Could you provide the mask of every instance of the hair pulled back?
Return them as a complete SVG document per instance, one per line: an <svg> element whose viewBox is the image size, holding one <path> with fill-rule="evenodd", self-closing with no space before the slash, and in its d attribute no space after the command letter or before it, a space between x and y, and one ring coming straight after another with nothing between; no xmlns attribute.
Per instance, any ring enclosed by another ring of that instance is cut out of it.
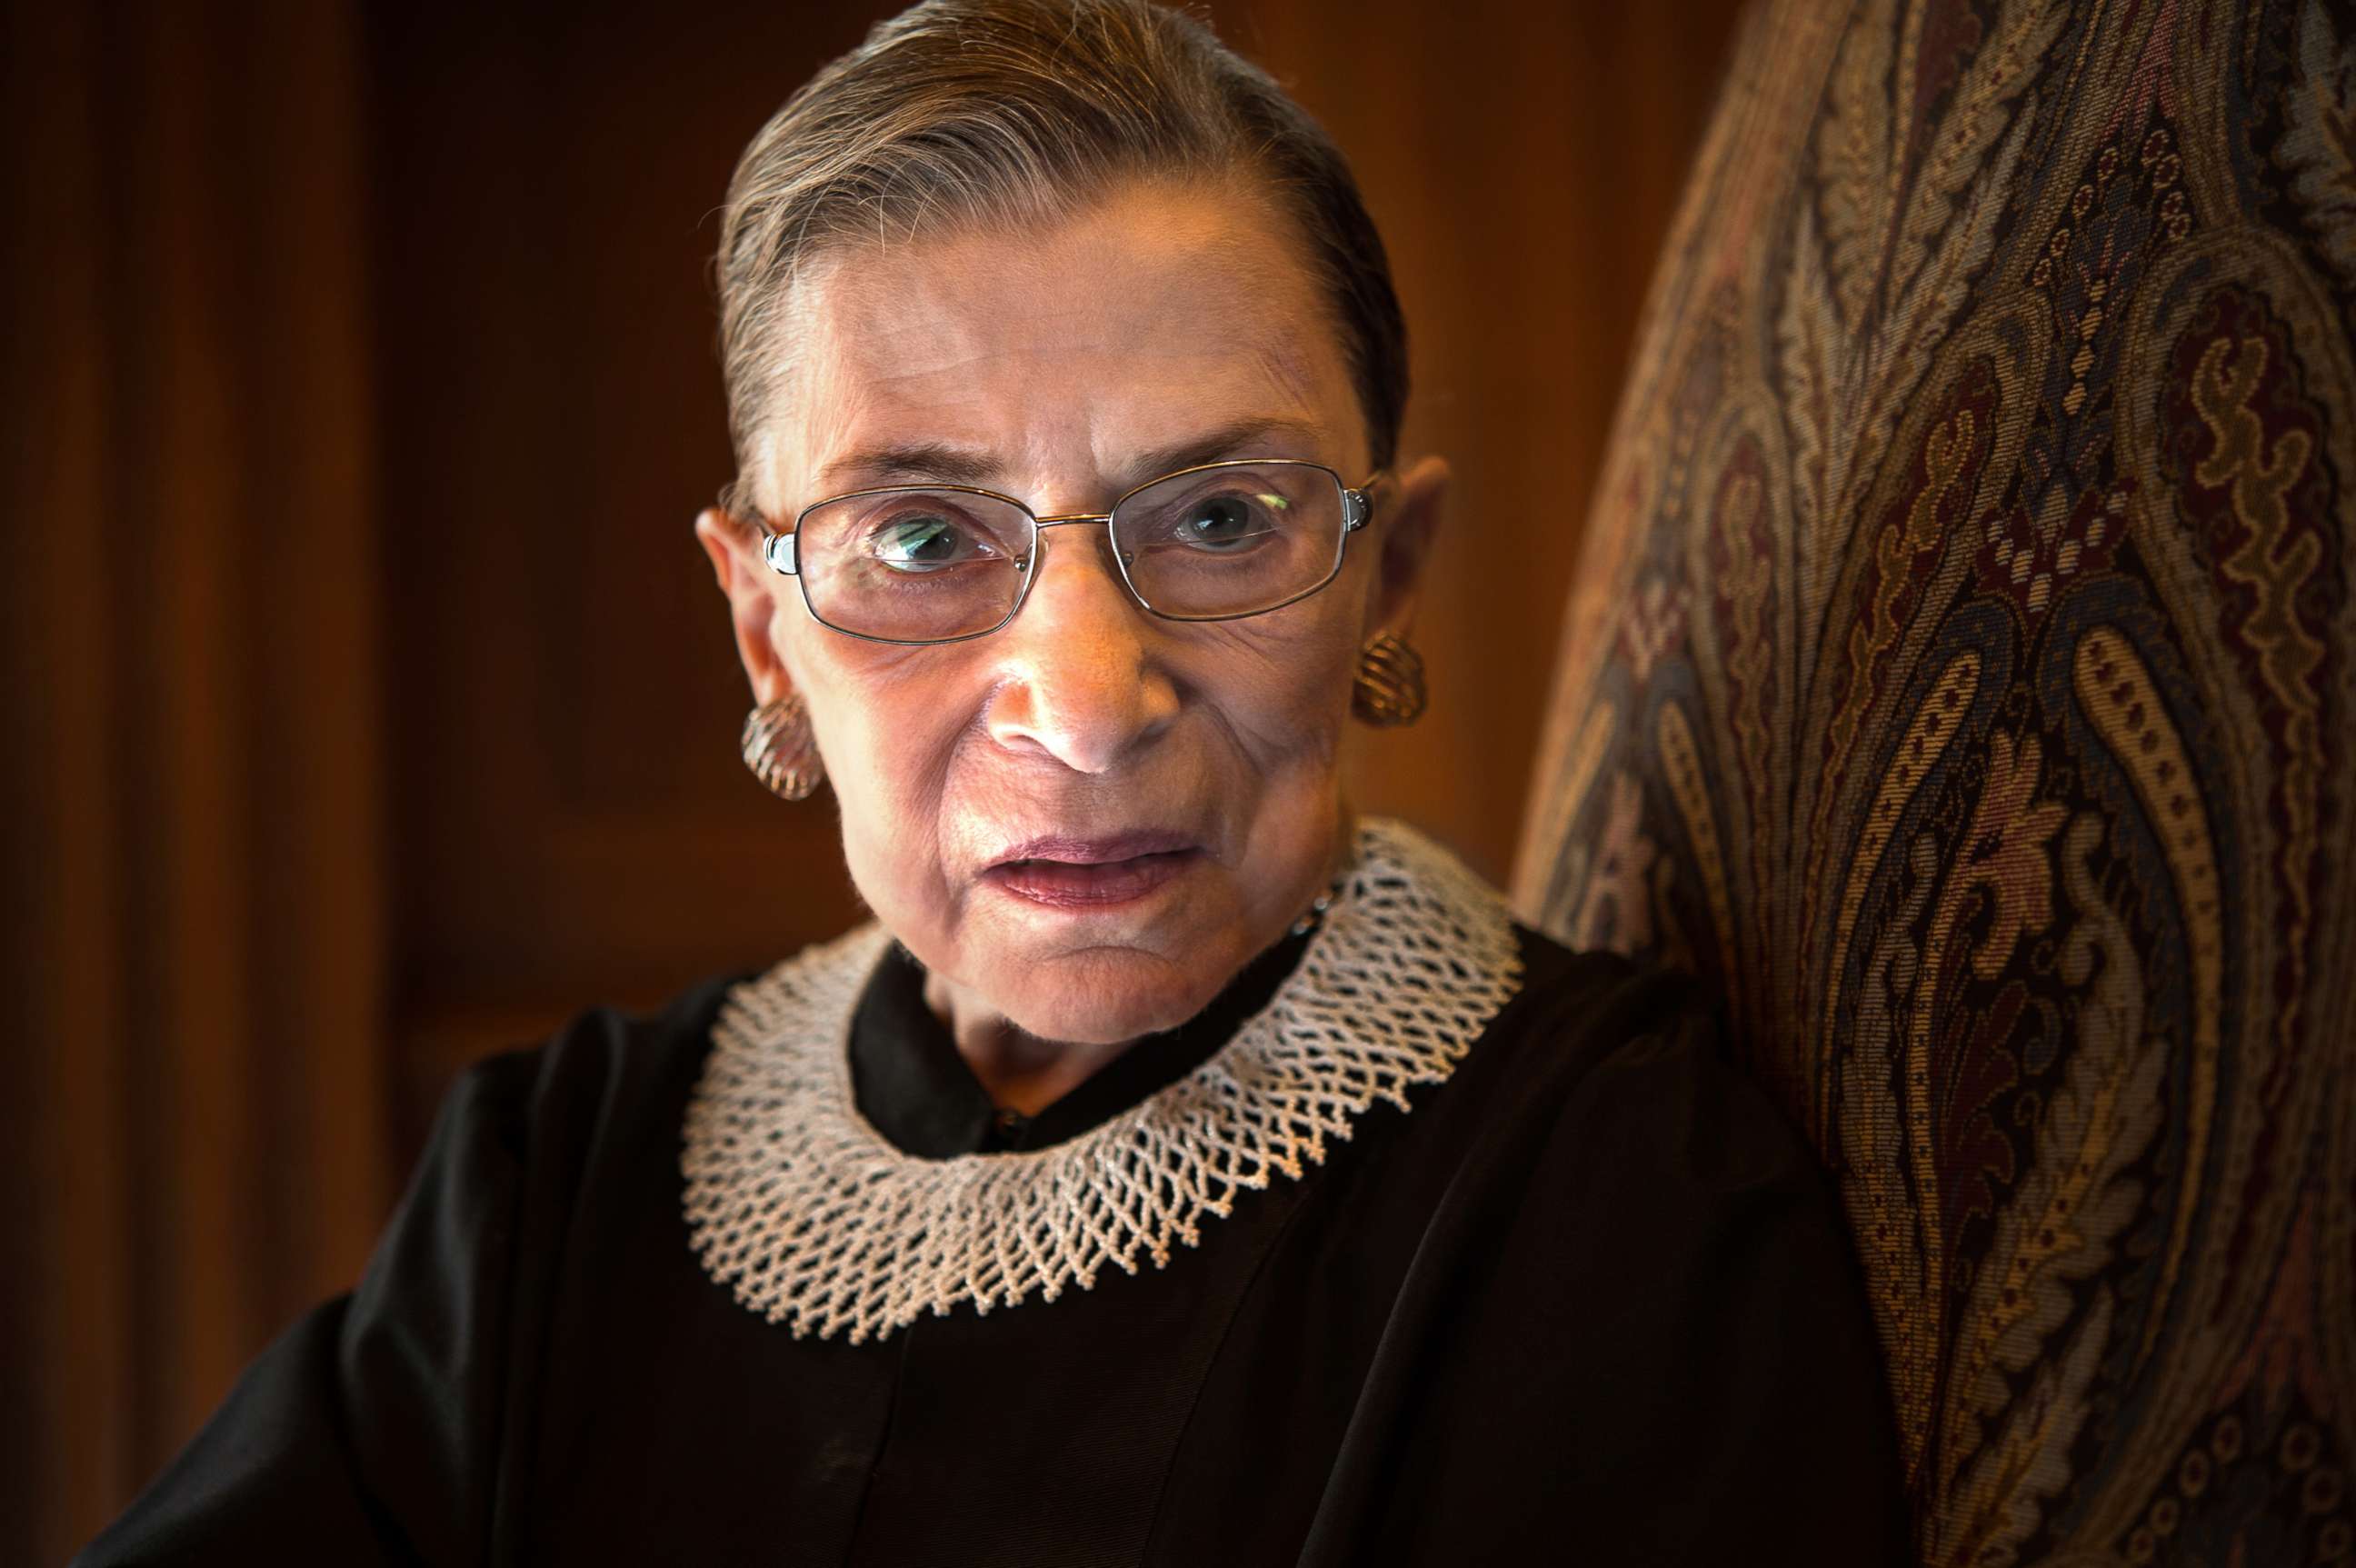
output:
<svg viewBox="0 0 2356 1568"><path fill-rule="evenodd" d="M1013 231L1076 211L1119 182L1134 178L1251 179L1298 228L1303 252L1333 311L1378 467L1393 461L1408 388L1405 328L1381 241L1342 154L1323 130L1262 70L1231 51L1199 20L1145 0L929 0L876 26L860 47L828 65L790 98L744 149L729 185L717 268L723 364L741 481L754 435L771 415L794 284L800 267L833 246L916 235L932 227L978 222Z"/></svg>

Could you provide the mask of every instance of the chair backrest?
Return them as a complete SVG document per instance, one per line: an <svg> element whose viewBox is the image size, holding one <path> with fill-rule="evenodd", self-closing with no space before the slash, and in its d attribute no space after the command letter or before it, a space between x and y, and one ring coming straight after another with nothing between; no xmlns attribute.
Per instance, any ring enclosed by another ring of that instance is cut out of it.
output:
<svg viewBox="0 0 2356 1568"><path fill-rule="evenodd" d="M2334 1562L2356 1550L2356 629L2349 547L2356 499L2356 8L2319 0L1798 0L1750 16L1649 308L1590 526L1517 887L1524 908L1561 936L1688 965L1722 986L1740 1050L1814 1138L1841 1184L1886 1346L1924 1563Z"/></svg>

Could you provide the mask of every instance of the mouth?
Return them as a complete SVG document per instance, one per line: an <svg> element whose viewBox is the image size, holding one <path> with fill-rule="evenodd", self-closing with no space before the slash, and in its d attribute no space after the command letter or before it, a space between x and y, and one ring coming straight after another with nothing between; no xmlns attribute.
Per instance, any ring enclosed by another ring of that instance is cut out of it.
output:
<svg viewBox="0 0 2356 1568"><path fill-rule="evenodd" d="M1163 832L1134 832L1102 839L1044 838L1021 843L981 875L983 883L1034 905L1051 908L1101 908L1141 899L1176 879L1203 857L1201 847L1179 835Z"/></svg>

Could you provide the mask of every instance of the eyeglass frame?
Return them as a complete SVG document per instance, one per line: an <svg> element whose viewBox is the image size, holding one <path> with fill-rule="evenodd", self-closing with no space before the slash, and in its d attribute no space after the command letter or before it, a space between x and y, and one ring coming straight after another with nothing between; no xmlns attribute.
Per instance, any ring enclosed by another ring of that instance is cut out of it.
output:
<svg viewBox="0 0 2356 1568"><path fill-rule="evenodd" d="M1181 615L1156 608L1134 583L1121 550L1110 551L1122 586L1134 604L1158 618L1183 624L1205 624L1249 618L1284 608L1323 590L1339 575L1350 536L1370 525L1375 517L1373 490L1387 475L1379 468L1355 488L1346 484L1333 467L1307 459L1258 457L1232 459L1193 465L1143 481L1119 495L1106 512L1041 516L1020 499L980 487L950 484L883 486L842 493L812 502L797 512L792 531L776 531L763 519L762 558L774 573L797 578L806 610L818 624L840 635L895 646L937 646L970 640L1001 631L1019 614L1037 579L1044 549L1040 535L1047 527L1101 523L1108 529L1119 508L1139 493L1172 479L1220 469L1282 465L1319 470L1332 479L1342 498L1344 523L1329 571L1314 584L1274 604L1249 610L1216 615ZM804 522L813 512L841 502L890 494L946 494L976 496L1009 504L1032 520L1031 548L1018 566L1023 576L1016 597L1001 619L988 628L945 638L890 638L848 629L824 618L812 604L807 578L798 569L797 538Z"/></svg>

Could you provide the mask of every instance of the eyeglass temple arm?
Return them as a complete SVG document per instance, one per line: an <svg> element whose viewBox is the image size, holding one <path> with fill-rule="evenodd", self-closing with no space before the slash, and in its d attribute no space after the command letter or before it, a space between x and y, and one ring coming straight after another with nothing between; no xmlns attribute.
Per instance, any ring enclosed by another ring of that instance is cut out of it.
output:
<svg viewBox="0 0 2356 1568"><path fill-rule="evenodd" d="M1344 534L1363 530L1374 521L1375 511L1374 494L1376 487L1391 478L1388 469L1377 469L1355 488L1344 487L1343 491L1345 522Z"/></svg>
<svg viewBox="0 0 2356 1568"><path fill-rule="evenodd" d="M762 550L764 559L773 571L785 575L798 575L797 534L768 532L765 535Z"/></svg>

